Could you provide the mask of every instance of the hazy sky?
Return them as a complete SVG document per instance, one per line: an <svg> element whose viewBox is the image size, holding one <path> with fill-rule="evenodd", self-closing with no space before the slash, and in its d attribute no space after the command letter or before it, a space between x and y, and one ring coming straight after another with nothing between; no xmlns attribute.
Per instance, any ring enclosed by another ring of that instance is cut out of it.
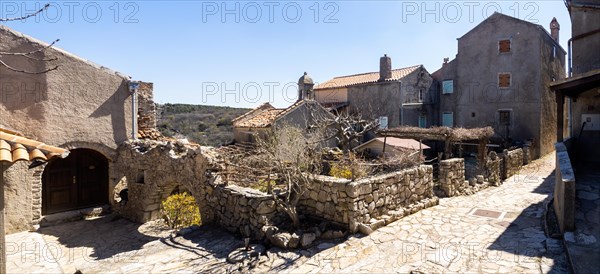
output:
<svg viewBox="0 0 600 274"><path fill-rule="evenodd" d="M184 103L252 107L268 101L279 107L285 107L295 100L297 79L306 71L318 83L336 76L378 71L380 58L384 53L391 57L394 69L421 64L431 73L440 67L444 57L455 58L457 47L457 39L496 11L541 25L547 29L552 17L556 17L561 26L561 44L565 49L571 30L568 12L562 0L540 1L267 1L110 1L51 1L52 7L37 18L5 24L11 28L47 42L60 38L59 47L82 57L130 76L135 79L154 83L155 100L160 103ZM0 0L0 18L17 17L31 12L48 2Z"/></svg>

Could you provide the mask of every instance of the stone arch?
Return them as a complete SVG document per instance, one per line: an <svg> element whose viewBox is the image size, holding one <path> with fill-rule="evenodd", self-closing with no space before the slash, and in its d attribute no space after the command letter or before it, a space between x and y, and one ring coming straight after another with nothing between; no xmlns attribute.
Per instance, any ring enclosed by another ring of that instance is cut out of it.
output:
<svg viewBox="0 0 600 274"><path fill-rule="evenodd" d="M129 199L126 206L114 205L117 213L141 223L160 218L160 206L162 201L167 198L176 187L182 187L189 191L195 199L202 216L203 223L210 222L212 214L206 200L207 184L206 178L207 160L201 151L200 147L181 145L169 142L143 141L125 142L119 147L116 162L117 168L116 177L122 182L126 181Z"/></svg>

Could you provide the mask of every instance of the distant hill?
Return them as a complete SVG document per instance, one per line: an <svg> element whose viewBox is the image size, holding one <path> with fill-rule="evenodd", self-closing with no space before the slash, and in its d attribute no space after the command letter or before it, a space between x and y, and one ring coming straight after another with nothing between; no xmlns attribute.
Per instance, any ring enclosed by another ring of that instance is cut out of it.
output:
<svg viewBox="0 0 600 274"><path fill-rule="evenodd" d="M200 105L182 104L167 104L157 105L157 110L158 116L157 127L162 134L169 137L184 138L202 145L209 146L219 146L233 142L233 133L231 120L249 111L250 109Z"/></svg>

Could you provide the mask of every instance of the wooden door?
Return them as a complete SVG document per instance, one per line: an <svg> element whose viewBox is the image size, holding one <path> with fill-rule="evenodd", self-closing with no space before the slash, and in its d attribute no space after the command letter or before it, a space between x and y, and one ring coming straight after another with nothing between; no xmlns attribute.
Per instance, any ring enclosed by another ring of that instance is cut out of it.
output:
<svg viewBox="0 0 600 274"><path fill-rule="evenodd" d="M105 157L96 151L84 149L71 150L69 157L62 159L58 159L49 163L45 169L42 179L43 185L43 203L42 214L48 214L77 209L103 204L107 203L108 197L108 162Z"/></svg>

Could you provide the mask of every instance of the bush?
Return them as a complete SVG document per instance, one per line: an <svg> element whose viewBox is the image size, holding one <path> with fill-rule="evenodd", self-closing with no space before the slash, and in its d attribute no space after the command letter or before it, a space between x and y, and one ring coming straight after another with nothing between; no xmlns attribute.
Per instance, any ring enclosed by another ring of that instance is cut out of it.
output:
<svg viewBox="0 0 600 274"><path fill-rule="evenodd" d="M272 180L270 181L260 179L257 183L252 184L250 187L254 189L258 190L265 193L269 193L272 188L272 187L276 185L276 182Z"/></svg>
<svg viewBox="0 0 600 274"><path fill-rule="evenodd" d="M201 225L201 218L199 209L193 196L186 192L170 195L166 200L162 202L162 215L170 228L177 229L194 225Z"/></svg>
<svg viewBox="0 0 600 274"><path fill-rule="evenodd" d="M339 163L333 163L331 167L328 175L339 178L352 179L352 171L350 167Z"/></svg>
<svg viewBox="0 0 600 274"><path fill-rule="evenodd" d="M362 165L359 157L353 153L349 153L346 157L342 156L338 156L338 161L332 163L329 173L329 175L334 177L347 179L354 180L364 177L368 176L369 170L366 166Z"/></svg>

